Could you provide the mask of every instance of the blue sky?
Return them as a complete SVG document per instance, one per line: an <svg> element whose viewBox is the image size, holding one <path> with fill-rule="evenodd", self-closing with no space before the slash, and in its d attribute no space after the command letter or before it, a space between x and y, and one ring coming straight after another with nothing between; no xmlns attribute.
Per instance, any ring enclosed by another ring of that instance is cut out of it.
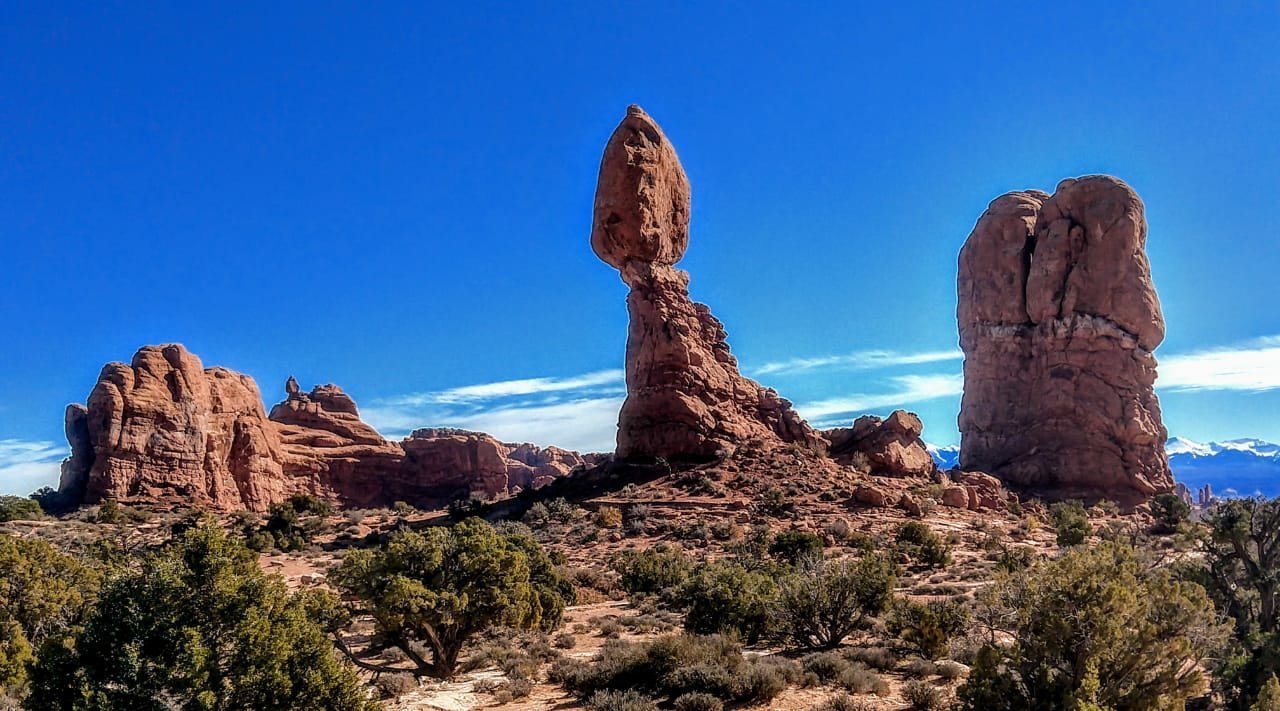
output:
<svg viewBox="0 0 1280 711"><path fill-rule="evenodd" d="M599 152L629 103L642 104L674 141L694 187L692 239L682 267L692 272L692 291L724 321L743 368L793 400L815 421L833 423L903 405L922 414L930 441L954 443L959 384L954 313L956 252L987 203L1008 189L1051 188L1063 177L1106 171L1129 181L1147 202L1150 257L1170 332L1161 350L1160 392L1170 431L1193 439L1280 438L1280 319L1276 299L1280 255L1272 213L1280 200L1280 7L1273 3L1108 3L912 4L577 3L509 5L472 2L358 6L323 3L205 7L7 3L0 10L0 382L0 491L25 492L49 480L62 451L62 408L86 397L103 362L128 359L140 344L181 341L205 360L254 375L270 404L281 397L284 378L341 384L386 434L438 423L471 426L511 438L590 448L609 444L618 399L625 334L625 286L587 245Z"/></svg>

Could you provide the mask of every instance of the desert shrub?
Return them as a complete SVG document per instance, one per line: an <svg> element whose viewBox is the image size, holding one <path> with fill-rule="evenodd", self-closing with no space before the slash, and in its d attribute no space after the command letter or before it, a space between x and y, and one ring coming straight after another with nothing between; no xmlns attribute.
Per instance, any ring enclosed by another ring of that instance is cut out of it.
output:
<svg viewBox="0 0 1280 711"><path fill-rule="evenodd" d="M1011 573L1025 569L1034 563L1036 556L1036 550L1029 546L1003 546L997 555L995 563L998 570Z"/></svg>
<svg viewBox="0 0 1280 711"><path fill-rule="evenodd" d="M1020 573L1002 576L979 596L978 618L996 635L1013 640L1008 646L986 645L979 651L969 678L959 691L960 708L969 711L1008 711L1031 708L1049 711L1083 709L1178 709L1186 699L1201 693L1206 685L1203 666L1221 647L1228 630L1219 623L1207 594L1199 585L1178 579L1167 569L1140 564L1132 547L1106 541L1094 548L1075 547L1056 560L1044 561Z"/></svg>
<svg viewBox="0 0 1280 711"><path fill-rule="evenodd" d="M795 512L795 505L788 493L778 487L771 487L764 492L759 503L760 509L765 513L772 516L781 517L789 516Z"/></svg>
<svg viewBox="0 0 1280 711"><path fill-rule="evenodd" d="M857 699L847 694L839 694L829 698L813 708L812 711L876 711L876 707L869 701L862 699Z"/></svg>
<svg viewBox="0 0 1280 711"><path fill-rule="evenodd" d="M1273 673L1268 679L1262 687L1254 704L1250 707L1250 711L1280 711L1280 681Z"/></svg>
<svg viewBox="0 0 1280 711"><path fill-rule="evenodd" d="M75 559L60 553L43 541L18 538L0 534L0 691L6 690L19 697L25 688L29 669L42 645L62 640L93 603L100 580L99 575Z"/></svg>
<svg viewBox="0 0 1280 711"><path fill-rule="evenodd" d="M557 648L562 649L572 649L576 644L576 639L574 635L566 632L557 635L553 641L553 645Z"/></svg>
<svg viewBox="0 0 1280 711"><path fill-rule="evenodd" d="M622 512L618 508L610 506L601 506L596 512L595 517L595 521L597 525L603 528L612 528L620 526L623 520Z"/></svg>
<svg viewBox="0 0 1280 711"><path fill-rule="evenodd" d="M806 559L811 558L821 557L824 546L822 539L816 534L805 531L790 530L779 533L773 540L768 549L769 554L788 564L794 565Z"/></svg>
<svg viewBox="0 0 1280 711"><path fill-rule="evenodd" d="M376 623L373 651L397 646L415 663L414 674L446 678L455 672L460 651L474 635L495 624L521 629L554 629L560 622L565 605L573 599L573 586L562 576L544 550L531 537L521 534L502 534L480 519L467 519L451 527L439 527L421 531L398 531L381 548L352 551L329 574L330 581L346 594L356 599L352 606L371 613ZM348 651L340 634L336 639L341 649Z"/></svg>
<svg viewBox="0 0 1280 711"><path fill-rule="evenodd" d="M911 658L903 667L903 671L909 677L919 679L925 679L936 675L937 668L934 662L927 659L919 658Z"/></svg>
<svg viewBox="0 0 1280 711"><path fill-rule="evenodd" d="M622 587L631 595L656 594L675 589L682 585L689 576L692 569L692 561L678 548L661 546L653 549L621 551L612 561L612 566L619 574Z"/></svg>
<svg viewBox="0 0 1280 711"><path fill-rule="evenodd" d="M392 673L380 675L375 682L375 687L382 698L398 698L418 688L417 680L409 673Z"/></svg>
<svg viewBox="0 0 1280 711"><path fill-rule="evenodd" d="M1154 497L1151 504L1152 513L1155 519L1151 532L1159 534L1167 534L1175 532L1183 525L1189 521L1191 510L1189 505L1174 493L1166 492Z"/></svg>
<svg viewBox="0 0 1280 711"><path fill-rule="evenodd" d="M953 681L964 677L967 672L965 665L949 660L939 661L935 666L935 673L941 678L949 681Z"/></svg>
<svg viewBox="0 0 1280 711"><path fill-rule="evenodd" d="M899 660L898 655L891 649L884 647L870 647L866 648L854 647L845 650L843 654L847 660L860 662L880 671L891 671L895 669Z"/></svg>
<svg viewBox="0 0 1280 711"><path fill-rule="evenodd" d="M674 711L723 711L724 703L721 699L709 694L698 692L689 692L677 697L673 704Z"/></svg>
<svg viewBox="0 0 1280 711"><path fill-rule="evenodd" d="M290 593L281 579L266 575L258 566L257 557L236 539L228 536L214 519L207 519L148 557L138 569L118 572L105 582L99 601L68 644L44 644L32 673L32 691L26 706L33 711L76 709L287 709L372 710L378 707L367 699L352 668L340 662L320 625L313 621L337 605L331 596L318 593Z"/></svg>
<svg viewBox="0 0 1280 711"><path fill-rule="evenodd" d="M721 519L711 522L709 529L711 536L717 540L724 541L734 540L742 535L742 529L736 522L731 519Z"/></svg>
<svg viewBox="0 0 1280 711"><path fill-rule="evenodd" d="M881 556L869 554L856 559L837 561L811 561L783 579L779 598L779 621L788 637L796 644L804 648L829 649L836 647L850 634L863 626L868 618L882 612L891 600L897 572L894 564Z"/></svg>
<svg viewBox="0 0 1280 711"><path fill-rule="evenodd" d="M914 680L907 682L902 693L910 711L942 711L947 708L948 702L946 695L942 690L924 681Z"/></svg>
<svg viewBox="0 0 1280 711"><path fill-rule="evenodd" d="M773 577L761 571L751 571L733 562L712 562L699 565L681 587L679 595L687 610L684 624L687 631L699 634L723 632L735 632L750 645L774 633L776 626L772 608L777 598L778 587Z"/></svg>
<svg viewBox="0 0 1280 711"><path fill-rule="evenodd" d="M949 640L954 636L964 632L969 620L968 612L962 604L954 601L936 601L924 603L901 600L894 607L888 621L888 628L910 649L929 659L939 659L947 653Z"/></svg>
<svg viewBox="0 0 1280 711"><path fill-rule="evenodd" d="M591 711L658 711L658 707L652 698L633 691L628 690L624 691L602 691L594 693L587 701L587 708Z"/></svg>
<svg viewBox="0 0 1280 711"><path fill-rule="evenodd" d="M102 501L92 519L94 523L107 524L123 524L141 522L149 518L147 513L124 506L114 499L107 499Z"/></svg>
<svg viewBox="0 0 1280 711"><path fill-rule="evenodd" d="M1050 512L1055 527L1057 542L1060 546L1073 546L1082 544L1092 532L1092 526L1089 521L1087 513L1082 504L1078 502L1062 502L1053 505Z"/></svg>
<svg viewBox="0 0 1280 711"><path fill-rule="evenodd" d="M863 694L873 693L880 694L885 693L888 684L875 672L860 662L852 662L841 673L838 680L841 686L852 693Z"/></svg>
<svg viewBox="0 0 1280 711"><path fill-rule="evenodd" d="M300 514L309 514L321 516L327 516L333 513L332 505L327 501L310 494L297 494L290 497L288 504L294 511Z"/></svg>
<svg viewBox="0 0 1280 711"><path fill-rule="evenodd" d="M944 567L951 561L951 547L924 523L912 521L901 524L895 535L895 541L898 552L909 557L914 564L927 569Z"/></svg>
<svg viewBox="0 0 1280 711"><path fill-rule="evenodd" d="M33 520L42 518L44 513L39 503L34 499L8 495L0 496L0 523L21 520Z"/></svg>
<svg viewBox="0 0 1280 711"><path fill-rule="evenodd" d="M609 641L589 664L568 660L553 664L550 677L579 696L590 699L600 692L628 690L654 698L674 699L689 693L707 694L725 701L768 701L785 689L789 678L799 678L799 665L765 658L743 658L739 641L729 636L680 634L663 636L644 642Z"/></svg>
<svg viewBox="0 0 1280 711"><path fill-rule="evenodd" d="M831 652L815 652L807 655L801 659L802 668L807 672L812 674L820 681L826 683L836 681L843 672L849 668L849 662L838 655Z"/></svg>

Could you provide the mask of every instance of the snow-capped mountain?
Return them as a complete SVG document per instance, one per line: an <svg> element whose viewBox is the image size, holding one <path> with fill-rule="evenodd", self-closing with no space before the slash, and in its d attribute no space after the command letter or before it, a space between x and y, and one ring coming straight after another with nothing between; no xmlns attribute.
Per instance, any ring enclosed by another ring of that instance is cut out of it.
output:
<svg viewBox="0 0 1280 711"><path fill-rule="evenodd" d="M1181 437L1173 437L1166 442L1166 452L1176 480L1184 484L1194 492L1208 483L1216 496L1246 496L1258 494L1271 497L1280 496L1280 445L1256 439L1236 439L1219 442L1200 443ZM957 465L959 449L957 445L937 446L928 444L928 449L941 469L948 469Z"/></svg>

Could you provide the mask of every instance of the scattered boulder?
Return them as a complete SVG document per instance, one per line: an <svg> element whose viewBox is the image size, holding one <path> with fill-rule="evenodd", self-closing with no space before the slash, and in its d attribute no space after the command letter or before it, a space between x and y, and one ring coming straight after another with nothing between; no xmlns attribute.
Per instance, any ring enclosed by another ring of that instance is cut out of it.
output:
<svg viewBox="0 0 1280 711"><path fill-rule="evenodd" d="M873 474L900 477L933 475L938 469L922 438L923 424L917 415L898 409L885 419L869 415L858 418L851 427L827 430L822 433L830 443L829 454L841 464L852 464L864 460Z"/></svg>
<svg viewBox="0 0 1280 711"><path fill-rule="evenodd" d="M674 267L687 249L691 189L676 152L657 124L639 106L631 106L608 142L600 166L591 237L592 248L602 260L618 269L630 290L627 302L630 321L626 353L627 398L620 412L616 454L622 458L705 461L724 456L743 443L798 443L819 452L825 443L777 393L743 376L728 346L724 328L705 305L693 302L688 294L688 274Z"/></svg>
<svg viewBox="0 0 1280 711"><path fill-rule="evenodd" d="M961 346L965 353L960 462L962 469L989 472L1011 487L1047 498L1107 498L1132 506L1174 486L1163 448L1166 435L1154 389L1156 363L1152 352L1164 337L1164 324L1145 252L1146 226L1142 202L1127 184L1106 175L1064 180L1052 196L1038 191L1012 192L993 201L968 238L959 257L958 316Z"/></svg>

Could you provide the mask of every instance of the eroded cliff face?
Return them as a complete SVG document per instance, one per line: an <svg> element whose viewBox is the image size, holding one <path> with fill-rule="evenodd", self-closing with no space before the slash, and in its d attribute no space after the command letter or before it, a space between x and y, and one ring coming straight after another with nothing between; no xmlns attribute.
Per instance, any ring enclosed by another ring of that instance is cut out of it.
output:
<svg viewBox="0 0 1280 711"><path fill-rule="evenodd" d="M958 317L961 346L965 354L963 399L959 422L961 433L960 467L993 473L1010 486L1046 497L1110 498L1130 506L1174 486L1162 446L1166 437L1154 388L1157 364L1152 352L1164 337L1164 324L1145 251L1146 225L1142 201L1127 184L1106 175L1064 180L1052 196L1038 191L1012 192L993 201L966 241L959 258Z"/></svg>
<svg viewBox="0 0 1280 711"><path fill-rule="evenodd" d="M475 493L493 498L546 483L586 463L582 457L566 450L503 443L487 435L457 430L419 430L401 442L390 442L361 420L355 402L335 385L321 385L304 394L291 377L286 386L286 399L265 414L258 388L250 377L222 368L205 369L197 357L178 344L142 347L130 363L107 364L85 405L71 405L67 411L66 430L73 454L64 463L59 495L66 507L112 499L174 506L201 506L221 510L264 510L296 493L314 494L346 506L379 507L401 500L427 508Z"/></svg>
<svg viewBox="0 0 1280 711"><path fill-rule="evenodd" d="M726 455L742 444L798 443L819 452L826 444L777 393L743 376L727 344L725 329L705 305L693 302L688 293L688 274L674 267L687 249L690 208L690 185L672 145L654 121L638 107L632 106L609 140L602 159L596 195L591 243L599 258L618 269L630 290L627 303L630 318L626 354L627 397L619 416L617 455L623 458L660 458L670 461L699 461Z"/></svg>

